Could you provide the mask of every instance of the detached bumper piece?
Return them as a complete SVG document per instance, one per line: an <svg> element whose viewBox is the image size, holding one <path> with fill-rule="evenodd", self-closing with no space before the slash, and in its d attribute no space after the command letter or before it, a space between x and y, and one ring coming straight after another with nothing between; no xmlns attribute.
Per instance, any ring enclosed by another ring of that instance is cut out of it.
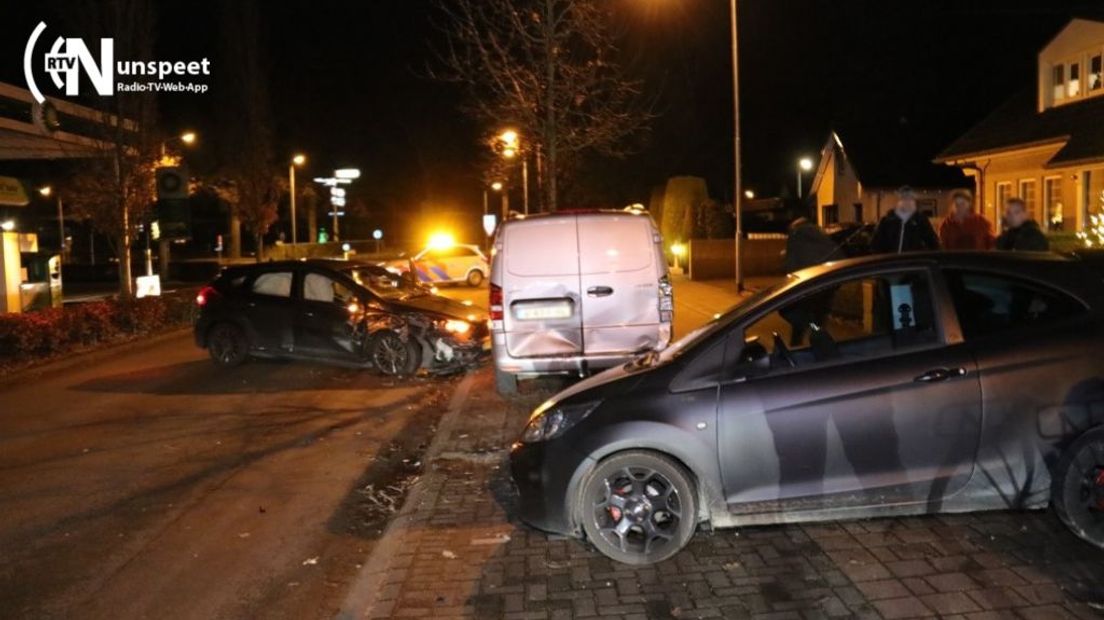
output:
<svg viewBox="0 0 1104 620"><path fill-rule="evenodd" d="M430 374L439 375L454 374L478 367L489 355L489 350L485 347L482 340L476 339L462 341L446 336L435 336L430 339L433 353L432 361L425 367Z"/></svg>

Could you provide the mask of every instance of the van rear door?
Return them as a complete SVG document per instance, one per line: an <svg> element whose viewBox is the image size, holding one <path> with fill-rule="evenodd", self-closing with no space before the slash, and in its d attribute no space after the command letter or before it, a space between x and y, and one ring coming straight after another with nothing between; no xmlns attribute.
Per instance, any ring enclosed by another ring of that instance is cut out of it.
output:
<svg viewBox="0 0 1104 620"><path fill-rule="evenodd" d="M501 282L503 297L503 322L507 352L514 358L574 355L582 352L582 319L576 215L541 218L511 222L503 228L502 260L504 267Z"/></svg>
<svg viewBox="0 0 1104 620"><path fill-rule="evenodd" d="M584 354L589 355L634 353L658 347L660 336L659 293L655 246L650 220L642 215L579 215L578 231L580 258Z"/></svg>

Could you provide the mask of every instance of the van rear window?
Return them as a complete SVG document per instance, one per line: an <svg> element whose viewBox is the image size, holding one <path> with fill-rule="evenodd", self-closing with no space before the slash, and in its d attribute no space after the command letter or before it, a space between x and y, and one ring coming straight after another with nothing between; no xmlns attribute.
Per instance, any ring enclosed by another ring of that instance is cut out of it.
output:
<svg viewBox="0 0 1104 620"><path fill-rule="evenodd" d="M519 223L506 227L503 258L508 272L519 276L548 276L575 275L578 270L578 262L576 230L576 217L558 217L545 220L533 220Z"/></svg>
<svg viewBox="0 0 1104 620"><path fill-rule="evenodd" d="M620 273L636 271L651 267L655 253L650 224L647 219L633 215L611 217L589 218L583 217L579 218L580 269L582 274Z"/></svg>

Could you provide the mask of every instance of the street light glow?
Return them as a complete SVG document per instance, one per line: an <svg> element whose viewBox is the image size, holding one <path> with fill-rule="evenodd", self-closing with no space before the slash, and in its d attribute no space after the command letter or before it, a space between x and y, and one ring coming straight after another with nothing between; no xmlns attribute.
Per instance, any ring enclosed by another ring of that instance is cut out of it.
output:
<svg viewBox="0 0 1104 620"><path fill-rule="evenodd" d="M683 257L686 253L686 246L681 243L676 243L671 245L670 250L673 255L677 257Z"/></svg>
<svg viewBox="0 0 1104 620"><path fill-rule="evenodd" d="M514 148L515 150L519 140L519 135L515 130L507 129L500 134L499 139L509 148Z"/></svg>
<svg viewBox="0 0 1104 620"><path fill-rule="evenodd" d="M744 191L744 196L748 199L754 199L755 197L755 193L752 189L748 189Z"/></svg>
<svg viewBox="0 0 1104 620"><path fill-rule="evenodd" d="M4 231L10 231L14 230L15 226L14 220L6 220L0 223L0 228Z"/></svg>
<svg viewBox="0 0 1104 620"><path fill-rule="evenodd" d="M499 181L496 181L491 184L491 189L497 192L497 191L501 191L503 187L503 183Z"/></svg>
<svg viewBox="0 0 1104 620"><path fill-rule="evenodd" d="M306 160L306 156L300 153L294 155L292 159L292 163L296 166L301 166L305 164Z"/></svg>
<svg viewBox="0 0 1104 620"><path fill-rule="evenodd" d="M800 168L804 171L810 171L813 167L813 163L812 158L804 157L799 160L799 164Z"/></svg>
<svg viewBox="0 0 1104 620"><path fill-rule="evenodd" d="M191 145L196 141L197 137L195 132L188 131L184 133L180 136L180 140L185 144Z"/></svg>
<svg viewBox="0 0 1104 620"><path fill-rule="evenodd" d="M49 197L52 193L52 187L47 185L42 187L37 190L43 197Z"/></svg>

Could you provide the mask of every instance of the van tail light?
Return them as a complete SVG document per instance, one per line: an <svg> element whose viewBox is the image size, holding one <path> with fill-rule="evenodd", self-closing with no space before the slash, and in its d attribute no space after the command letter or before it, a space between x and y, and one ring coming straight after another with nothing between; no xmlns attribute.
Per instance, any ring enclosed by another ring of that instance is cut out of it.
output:
<svg viewBox="0 0 1104 620"><path fill-rule="evenodd" d="M658 286L658 308L661 322L668 323L672 321L673 315L673 287L668 275L664 275L659 279Z"/></svg>
<svg viewBox="0 0 1104 620"><path fill-rule="evenodd" d="M195 300L198 307L203 307L211 300L219 294L216 289L210 286L206 286L197 293Z"/></svg>
<svg viewBox="0 0 1104 620"><path fill-rule="evenodd" d="M491 321L502 321L504 316L503 307L503 295L501 287L492 283L489 287L489 311Z"/></svg>

